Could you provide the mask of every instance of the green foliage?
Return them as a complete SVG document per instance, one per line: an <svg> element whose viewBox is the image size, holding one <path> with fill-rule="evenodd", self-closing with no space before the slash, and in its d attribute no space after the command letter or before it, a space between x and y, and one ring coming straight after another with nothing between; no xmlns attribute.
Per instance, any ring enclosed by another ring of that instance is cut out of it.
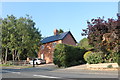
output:
<svg viewBox="0 0 120 80"><path fill-rule="evenodd" d="M78 46L85 48L87 50L94 48L90 45L89 44L89 43L87 38L83 38L78 44Z"/></svg>
<svg viewBox="0 0 120 80"><path fill-rule="evenodd" d="M87 54L89 55L87 56L86 61L87 61L87 63L89 63L89 64L97 64L97 63L102 63L103 62L103 57L102 54L99 53L90 53L89 51ZM89 53L89 54L88 54Z"/></svg>
<svg viewBox="0 0 120 80"><path fill-rule="evenodd" d="M8 17L1 20L2 22L2 24L0 24L0 27L2 27L2 48L3 52L2 50L3 57L2 55L3 62L5 59L5 61L9 59L9 57L8 59L9 55L12 55L13 60L19 60L24 57L24 59L29 56L31 56L32 58L33 54L35 54L37 52L40 44L41 36L40 31L39 33L38 29L35 28L35 23L28 14L27 16L26 14L26 17L21 17L17 19L15 16L11 15L12 16L6 16Z"/></svg>
<svg viewBox="0 0 120 80"><path fill-rule="evenodd" d="M87 61L87 58L94 52L91 51L89 51L85 53L84 56L83 56L85 61Z"/></svg>
<svg viewBox="0 0 120 80"><path fill-rule="evenodd" d="M120 53L118 52L119 53L115 52L113 53L109 53L106 55L105 56L105 60L104 58L105 63L118 63L119 65Z"/></svg>
<svg viewBox="0 0 120 80"><path fill-rule="evenodd" d="M59 29L58 32L58 34L64 33L65 32L61 29Z"/></svg>
<svg viewBox="0 0 120 80"><path fill-rule="evenodd" d="M59 44L57 45L56 46L54 52L54 56L53 61L55 65L58 65L58 67L68 67L80 64L84 63L83 54L84 56L85 50L86 49L80 49L80 47L72 46L64 44Z"/></svg>

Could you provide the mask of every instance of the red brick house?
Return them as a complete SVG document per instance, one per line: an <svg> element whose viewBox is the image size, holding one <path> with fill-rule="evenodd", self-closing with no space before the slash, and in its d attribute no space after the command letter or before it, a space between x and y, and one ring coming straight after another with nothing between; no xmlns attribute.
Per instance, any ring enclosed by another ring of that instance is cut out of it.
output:
<svg viewBox="0 0 120 80"><path fill-rule="evenodd" d="M59 34L58 35L58 31L56 28L54 31L54 35L49 37L44 38L41 42L42 42L42 46L41 44L38 54L38 58L41 58L46 60L46 63L52 63L53 61L53 56L54 52L53 54L56 43L57 44L64 43L62 44L76 45L76 43L77 43L75 39L71 33L70 31Z"/></svg>

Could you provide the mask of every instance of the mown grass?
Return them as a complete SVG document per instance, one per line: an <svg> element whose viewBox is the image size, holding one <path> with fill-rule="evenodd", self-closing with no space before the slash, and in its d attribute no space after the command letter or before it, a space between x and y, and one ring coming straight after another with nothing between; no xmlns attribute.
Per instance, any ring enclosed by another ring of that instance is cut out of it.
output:
<svg viewBox="0 0 120 80"><path fill-rule="evenodd" d="M3 66L7 66L5 67L9 66L13 66L15 65L5 64L0 64L1 68Z"/></svg>
<svg viewBox="0 0 120 80"><path fill-rule="evenodd" d="M7 67L20 68L32 68L32 66L30 65L16 65L4 64L0 64L0 67Z"/></svg>

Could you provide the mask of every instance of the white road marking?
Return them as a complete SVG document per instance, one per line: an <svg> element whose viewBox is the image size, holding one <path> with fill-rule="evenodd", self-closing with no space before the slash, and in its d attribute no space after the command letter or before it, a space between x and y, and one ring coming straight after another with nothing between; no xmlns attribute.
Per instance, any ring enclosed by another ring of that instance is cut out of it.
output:
<svg viewBox="0 0 120 80"><path fill-rule="evenodd" d="M19 72L8 71L4 70L4 72L8 72L18 74L22 74Z"/></svg>
<svg viewBox="0 0 120 80"><path fill-rule="evenodd" d="M21 74L20 72L19 72L12 72L10 73Z"/></svg>
<svg viewBox="0 0 120 80"><path fill-rule="evenodd" d="M59 77L55 77L51 76L39 75L32 75L35 76L45 78L61 78Z"/></svg>

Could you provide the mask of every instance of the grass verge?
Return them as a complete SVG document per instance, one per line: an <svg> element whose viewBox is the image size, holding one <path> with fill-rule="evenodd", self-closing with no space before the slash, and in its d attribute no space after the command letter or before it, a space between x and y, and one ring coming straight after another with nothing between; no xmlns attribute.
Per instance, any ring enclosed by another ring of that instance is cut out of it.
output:
<svg viewBox="0 0 120 80"><path fill-rule="evenodd" d="M0 64L0 67L6 67L19 68L32 68L32 66L30 65L20 65L22 66L14 65L4 64Z"/></svg>

